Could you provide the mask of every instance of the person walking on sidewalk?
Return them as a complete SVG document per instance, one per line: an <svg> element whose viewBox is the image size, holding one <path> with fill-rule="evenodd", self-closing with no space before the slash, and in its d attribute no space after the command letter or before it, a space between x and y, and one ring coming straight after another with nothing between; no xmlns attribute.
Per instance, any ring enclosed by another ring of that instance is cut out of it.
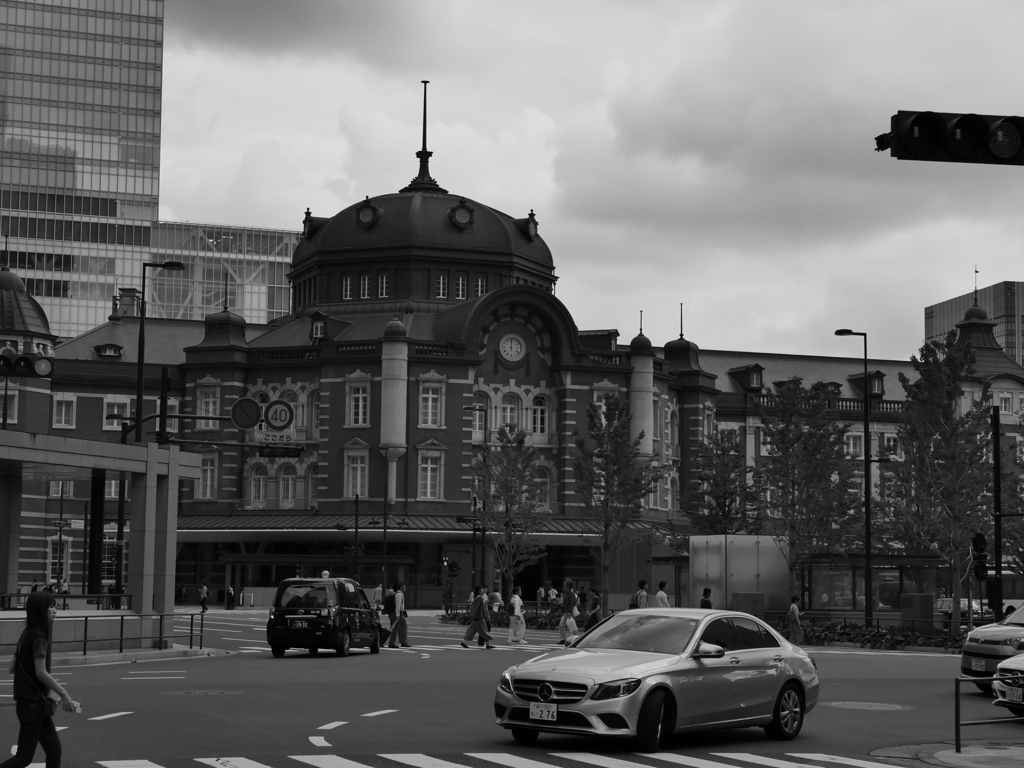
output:
<svg viewBox="0 0 1024 768"><path fill-rule="evenodd" d="M47 768L60 768L62 749L53 718L56 696L65 712L80 712L80 704L71 699L68 693L50 674L52 625L57 611L54 596L46 592L35 592L26 599L26 627L19 639L9 670L14 676L12 695L15 701L15 709L20 725L16 752L13 757L0 764L0 768L26 768L31 764L37 745L42 745L45 755Z"/></svg>
<svg viewBox="0 0 1024 768"><path fill-rule="evenodd" d="M483 586L479 586L474 589L472 606L470 612L470 623L461 645L464 649L470 647L466 643L479 636L478 644L483 645L487 649L495 648L490 641L494 638L488 633L487 618L487 603Z"/></svg>
<svg viewBox="0 0 1024 768"><path fill-rule="evenodd" d="M803 629L801 622L801 616L798 603L800 599L797 595L791 598L791 605L787 614L787 619L789 627L789 641L797 645L802 645L804 641Z"/></svg>
<svg viewBox="0 0 1024 768"><path fill-rule="evenodd" d="M518 644L525 643L525 633L526 627L523 612L523 602L521 596L521 588L516 585L513 590L509 605L510 610L509 615L509 635L508 640L510 644Z"/></svg>
<svg viewBox="0 0 1024 768"><path fill-rule="evenodd" d="M666 608L670 607L669 600L666 592L665 591L667 584L666 580L659 582L659 590L656 594L655 599L655 607L660 608Z"/></svg>
<svg viewBox="0 0 1024 768"><path fill-rule="evenodd" d="M712 609L711 595L712 591L710 588L703 588L703 595L699 605L700 609Z"/></svg>
<svg viewBox="0 0 1024 768"><path fill-rule="evenodd" d="M631 599L628 606L629 609L642 609L648 607L648 601L649 597L647 591L648 583L646 579L643 579L638 582L638 590Z"/></svg>
<svg viewBox="0 0 1024 768"><path fill-rule="evenodd" d="M208 611L207 601L209 592L205 584L201 583L200 588L200 598L201 612L204 613Z"/></svg>
<svg viewBox="0 0 1024 768"><path fill-rule="evenodd" d="M394 596L394 608L396 617L390 631L389 648L397 648L396 639L402 648L410 648L411 646L408 642L408 625L407 620L408 614L406 610L404 594L405 582L399 582L395 585Z"/></svg>
<svg viewBox="0 0 1024 768"><path fill-rule="evenodd" d="M591 587L590 592L588 617L584 627L584 632L588 631L603 619L602 602L599 590L595 587Z"/></svg>
<svg viewBox="0 0 1024 768"><path fill-rule="evenodd" d="M570 579L565 579L562 597L561 610L562 612L559 624L560 638L559 644L566 645L569 635L575 635L579 632L575 621L575 617L579 612L577 605L577 596L573 589L573 581Z"/></svg>

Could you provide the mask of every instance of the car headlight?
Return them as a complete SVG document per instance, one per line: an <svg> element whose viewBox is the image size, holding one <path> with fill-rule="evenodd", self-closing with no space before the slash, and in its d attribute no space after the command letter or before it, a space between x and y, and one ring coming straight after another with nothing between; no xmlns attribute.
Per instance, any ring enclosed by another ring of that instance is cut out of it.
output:
<svg viewBox="0 0 1024 768"><path fill-rule="evenodd" d="M508 671L502 673L499 684L500 689L508 693L513 693L512 677Z"/></svg>
<svg viewBox="0 0 1024 768"><path fill-rule="evenodd" d="M608 700L627 696L633 693L641 686L641 679L625 679L610 682L599 685L597 690L591 698L594 700Z"/></svg>
<svg viewBox="0 0 1024 768"><path fill-rule="evenodd" d="M1018 651L1024 650L1024 637L1010 637L1002 640L1001 645L1009 646Z"/></svg>

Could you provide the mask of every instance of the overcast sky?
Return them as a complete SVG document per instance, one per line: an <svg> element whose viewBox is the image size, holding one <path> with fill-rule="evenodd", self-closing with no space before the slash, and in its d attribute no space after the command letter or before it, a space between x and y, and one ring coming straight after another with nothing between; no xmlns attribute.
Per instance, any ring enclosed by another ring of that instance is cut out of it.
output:
<svg viewBox="0 0 1024 768"><path fill-rule="evenodd" d="M875 135L885 132L897 109L1024 115L1019 48L1024 2L758 0L728 1L360 2L324 0L170 0L165 11L161 218L300 230L304 210L328 217L366 197L398 191L416 175L421 126L422 79L430 80L428 131L432 175L443 187L519 218L533 208L555 260L558 294L582 329L617 328L625 344L636 334L642 309L645 334L658 346L679 336L679 303L685 304L685 336L703 348L860 356L861 341L832 335L839 326L869 332L869 355L904 360L922 344L924 306L971 291L977 263L980 286L1024 278L1024 167L906 162L873 151Z"/></svg>

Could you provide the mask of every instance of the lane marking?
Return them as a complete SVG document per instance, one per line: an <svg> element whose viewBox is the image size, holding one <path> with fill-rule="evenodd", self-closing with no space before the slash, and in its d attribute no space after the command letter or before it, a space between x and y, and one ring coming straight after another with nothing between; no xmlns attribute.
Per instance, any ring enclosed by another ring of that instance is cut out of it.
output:
<svg viewBox="0 0 1024 768"><path fill-rule="evenodd" d="M121 680L157 680L180 679L187 679L184 675L180 676L159 676L137 677L122 677Z"/></svg>
<svg viewBox="0 0 1024 768"><path fill-rule="evenodd" d="M110 763L100 763L111 768L144 768L148 765L154 765L146 761L113 761ZM133 714L133 712L120 712L89 718L90 721L101 721L127 715Z"/></svg>
<svg viewBox="0 0 1024 768"><path fill-rule="evenodd" d="M387 709L385 710L377 711L360 715L363 717L374 717L382 715L387 714L398 712L398 709Z"/></svg>
<svg viewBox="0 0 1024 768"><path fill-rule="evenodd" d="M330 747L331 745L327 742L325 738L321 736L312 736L308 737L310 742L315 746L322 747Z"/></svg>
<svg viewBox="0 0 1024 768"><path fill-rule="evenodd" d="M382 754L378 756L418 768L466 768L458 764L421 754Z"/></svg>
<svg viewBox="0 0 1024 768"><path fill-rule="evenodd" d="M507 768L551 768L550 765L516 755L504 753L466 753L466 756L484 761L494 762Z"/></svg>
<svg viewBox="0 0 1024 768"><path fill-rule="evenodd" d="M337 721L330 723L326 724L319 727L318 730L330 730L343 725L347 724L347 721Z"/></svg>
<svg viewBox="0 0 1024 768"><path fill-rule="evenodd" d="M96 761L106 768L162 768L161 766L148 760L117 760L113 761Z"/></svg>
<svg viewBox="0 0 1024 768"><path fill-rule="evenodd" d="M761 756L748 753L710 753L714 756L719 757L727 757L736 760L750 762L770 768L818 768L817 766L786 760L782 760L770 757Z"/></svg>
<svg viewBox="0 0 1024 768"><path fill-rule="evenodd" d="M175 670L155 669L157 670L141 671L134 671L128 673L134 675L170 674L185 674L187 670Z"/></svg>
<svg viewBox="0 0 1024 768"><path fill-rule="evenodd" d="M716 761L712 761L669 753L654 753L642 755L645 757L662 760L691 768L722 768L722 763Z"/></svg>
<svg viewBox="0 0 1024 768"><path fill-rule="evenodd" d="M886 764L846 757L832 756L826 754L812 753L789 753L790 756L808 760L817 760L827 762L833 762L857 767L858 768L883 768L881 767L891 768L891 764Z"/></svg>
<svg viewBox="0 0 1024 768"><path fill-rule="evenodd" d="M289 758L314 766L316 768L367 768L366 765L333 755L316 755L300 756L296 755Z"/></svg>
<svg viewBox="0 0 1024 768"><path fill-rule="evenodd" d="M195 761L217 768L268 768L268 766L244 757L223 757L221 758L194 758Z"/></svg>

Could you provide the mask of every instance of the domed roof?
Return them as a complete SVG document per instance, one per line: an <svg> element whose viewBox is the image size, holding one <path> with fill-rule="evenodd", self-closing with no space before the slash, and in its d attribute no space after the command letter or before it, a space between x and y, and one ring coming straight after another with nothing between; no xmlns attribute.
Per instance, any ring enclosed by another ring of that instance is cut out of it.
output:
<svg viewBox="0 0 1024 768"><path fill-rule="evenodd" d="M395 316L385 327L383 332L384 338L405 337L408 335L408 330L404 323L403 323Z"/></svg>
<svg viewBox="0 0 1024 768"><path fill-rule="evenodd" d="M651 352L653 348L651 341L645 336L641 333L632 340L630 344L630 352Z"/></svg>
<svg viewBox="0 0 1024 768"><path fill-rule="evenodd" d="M981 307L976 304L968 309L964 318L966 320L988 320L987 312Z"/></svg>
<svg viewBox="0 0 1024 768"><path fill-rule="evenodd" d="M28 294L23 281L4 265L0 270L0 331L5 331L44 337L51 340L56 338L50 331L48 320L42 308L36 300Z"/></svg>
<svg viewBox="0 0 1024 768"><path fill-rule="evenodd" d="M532 212L520 220L477 201L440 190L411 185L397 193L379 195L348 207L326 221L307 216L304 237L295 250L293 260L295 266L317 254L377 251L382 257L414 253L421 257L437 250L447 253L459 251L479 257L507 261L509 256L515 256L549 269L553 267L553 259L549 248L537 232L537 222Z"/></svg>

